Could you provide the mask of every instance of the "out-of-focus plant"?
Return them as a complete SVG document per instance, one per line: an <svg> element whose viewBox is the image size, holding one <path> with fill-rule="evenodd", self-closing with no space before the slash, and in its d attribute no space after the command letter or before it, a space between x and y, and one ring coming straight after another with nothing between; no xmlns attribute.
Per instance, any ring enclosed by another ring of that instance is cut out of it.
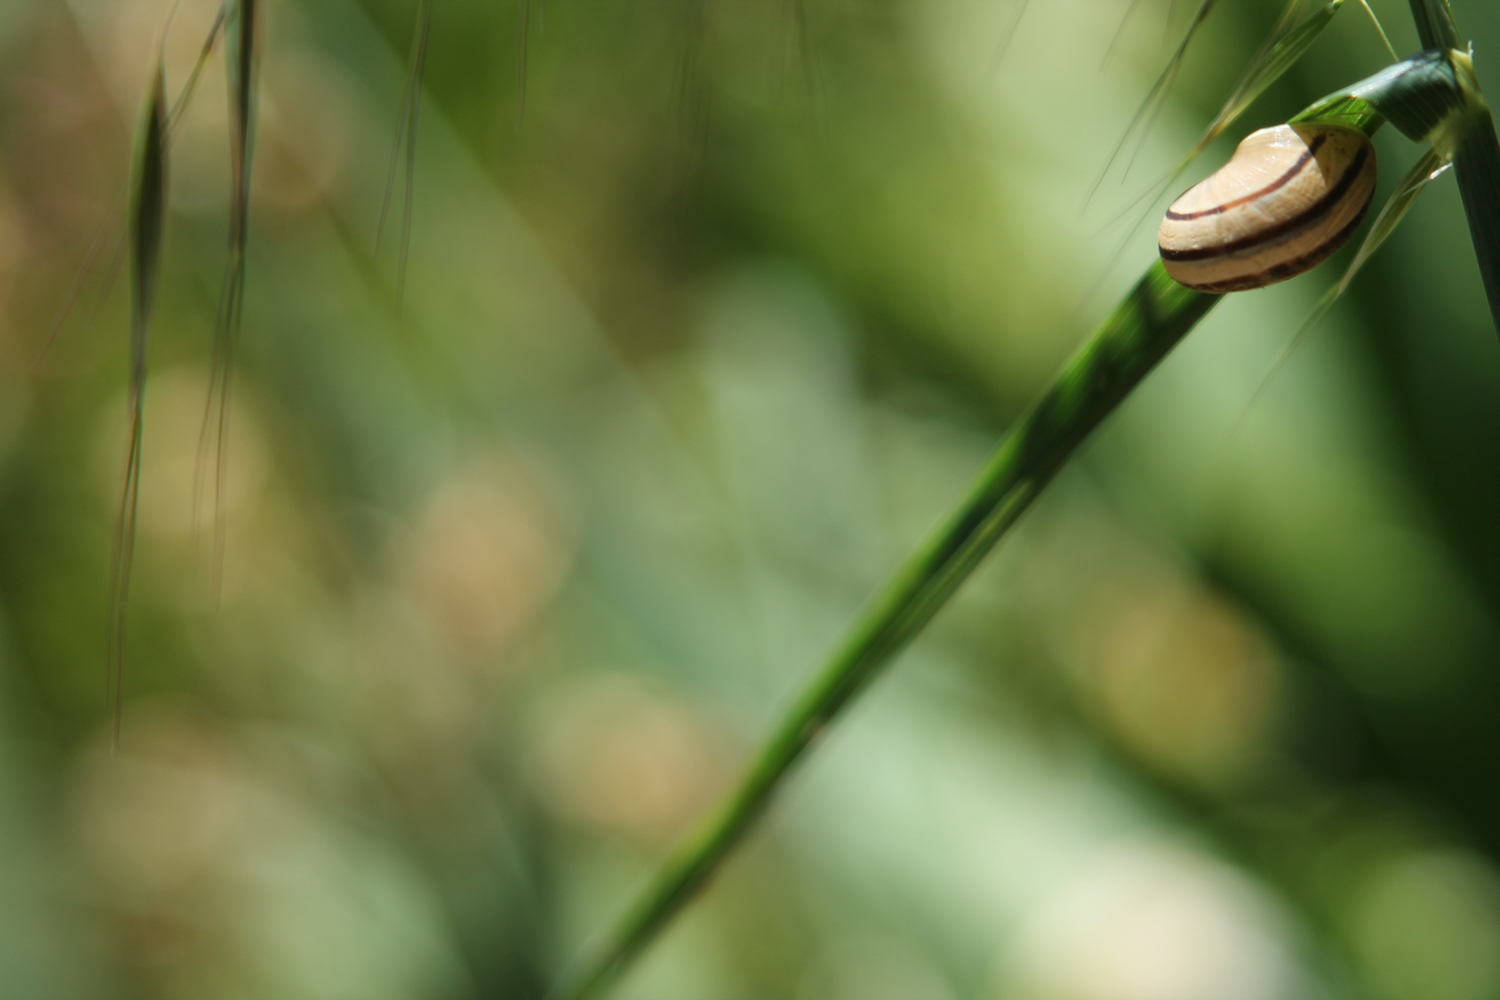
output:
<svg viewBox="0 0 1500 1000"><path fill-rule="evenodd" d="M1220 299L1176 284L1155 263L1036 405L1015 422L961 507L882 590L767 742L729 800L671 861L593 958L558 994L571 998L601 994L730 856L795 764L870 680L925 628L1087 438ZM221 31L228 37L230 162L228 250L195 468L194 504L211 468L214 496L214 588L224 579L230 535L230 422L234 367L249 281L259 60L264 57L256 2L227 0L214 22L188 83L170 112L162 72L156 73L138 153L130 231L133 297L130 447L110 603L110 675L118 730L124 688L125 612L140 504L147 329L156 276L161 269L165 176L175 124ZM1372 134L1388 119L1410 138L1432 145L1391 196L1344 275L1319 305L1308 328L1325 313L1403 216L1417 194L1453 162L1491 307L1500 316L1500 151L1471 63L1443 0L1411 0L1425 53L1307 108L1294 122L1346 125ZM458 663L495 657L554 594L567 557L569 531L536 514L527 475L508 466L499 483L455 489L462 502L435 503L421 536L438 555L408 565L415 608L435 607L430 624ZM435 5L419 0L408 76L375 232L378 254L400 165L406 174L392 303L400 311L407 293L421 105ZM1341 5L1339 0L1307 15L1300 0L1292 0L1186 162L1204 150L1309 50ZM623 724L612 746L633 747L657 738L662 759L703 757L707 740L666 701L633 690L627 698L656 735L638 738ZM1135 744L1116 749L1143 780L1194 813L1233 851L1238 835L1232 823L1217 824L1212 802L1157 774L1152 758L1164 752L1138 729ZM434 724L413 740L437 758L474 732L460 681L446 694L433 682ZM1139 127L1149 129L1214 2L1208 0L1122 140L1118 155ZM689 130L703 127L699 73L698 13L687 18L679 95ZM658 836L674 823L605 807L587 808L578 795L558 795L562 811ZM701 799L704 768L679 767L654 816L676 817ZM1409 880L1393 877L1392 899L1448 877L1423 868ZM392 783L422 786L420 763L407 759L392 766ZM390 681L416 702L426 685L415 672ZM520 569L523 582L494 577L486 555ZM527 2L521 12L522 86L532 12ZM439 369L430 377L446 385L463 385L465 373ZM383 279L367 257L361 260L363 279L379 286ZM1393 932L1377 920L1364 937L1381 942ZM469 593L470 587L505 598L493 606ZM362 240L335 224L346 251ZM797 31L806 32L807 10L797 4Z"/></svg>

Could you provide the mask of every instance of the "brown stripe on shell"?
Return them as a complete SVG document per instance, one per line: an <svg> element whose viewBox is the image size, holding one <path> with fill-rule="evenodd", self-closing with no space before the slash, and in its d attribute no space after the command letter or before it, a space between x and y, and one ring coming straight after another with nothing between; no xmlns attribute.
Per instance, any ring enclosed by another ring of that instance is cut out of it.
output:
<svg viewBox="0 0 1500 1000"><path fill-rule="evenodd" d="M1189 221L1215 214L1220 214L1228 210L1257 200L1279 189L1292 181L1314 158L1326 139L1325 135L1317 135L1308 148L1288 170L1272 183L1257 191L1226 203L1196 212L1182 213L1175 212L1169 207L1166 213L1167 218L1177 221Z"/></svg>
<svg viewBox="0 0 1500 1000"><path fill-rule="evenodd" d="M1212 293L1223 293L1261 288L1273 283L1296 276L1315 267L1334 254L1345 245L1359 228L1369 209L1370 202L1366 201L1347 225L1331 238L1304 255L1275 265L1262 271L1214 283L1192 285L1196 290Z"/></svg>
<svg viewBox="0 0 1500 1000"><path fill-rule="evenodd" d="M1371 147L1362 146L1350 167L1324 196L1302 213L1265 230L1219 246L1188 250L1173 250L1159 247L1160 256L1167 261L1202 261L1230 255L1267 244L1286 234L1313 224L1333 210L1343 199L1358 179L1370 155ZM1298 167L1277 183L1263 190L1271 191L1285 184L1289 177L1298 171ZM1168 216L1175 219L1190 218L1195 216L1176 216L1169 212ZM1243 203L1246 199L1238 199L1223 208ZM1361 219L1368 207L1368 201L1359 214ZM1216 210L1208 210L1194 215L1206 215ZM1323 137L1319 136L1315 142L1320 142Z"/></svg>

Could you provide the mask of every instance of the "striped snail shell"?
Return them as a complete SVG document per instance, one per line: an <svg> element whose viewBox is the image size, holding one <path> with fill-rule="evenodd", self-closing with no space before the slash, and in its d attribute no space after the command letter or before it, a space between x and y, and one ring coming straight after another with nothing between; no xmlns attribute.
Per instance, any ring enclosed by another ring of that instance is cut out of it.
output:
<svg viewBox="0 0 1500 1000"><path fill-rule="evenodd" d="M1159 229L1159 251L1167 272L1179 283L1202 291L1218 293L1262 287L1304 273L1335 253L1355 233L1372 200L1376 177L1375 151L1368 137L1358 130L1335 125L1281 125L1256 131L1243 139L1228 164L1184 193L1168 209Z"/></svg>

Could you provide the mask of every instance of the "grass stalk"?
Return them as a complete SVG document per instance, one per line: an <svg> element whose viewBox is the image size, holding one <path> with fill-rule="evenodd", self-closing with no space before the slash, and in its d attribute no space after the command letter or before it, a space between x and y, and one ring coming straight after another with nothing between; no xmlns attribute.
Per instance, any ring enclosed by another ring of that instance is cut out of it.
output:
<svg viewBox="0 0 1500 1000"><path fill-rule="evenodd" d="M432 0L419 0L408 73L399 111L397 128L376 228L374 252L379 254L393 197L395 182L402 165L404 151L404 183L401 228L398 251L395 300L398 313L402 304L408 260L414 200L417 157L417 133L432 19Z"/></svg>
<svg viewBox="0 0 1500 1000"><path fill-rule="evenodd" d="M1486 110L1474 115L1454 153L1454 168L1485 290L1496 329L1500 333L1500 142L1491 114Z"/></svg>
<svg viewBox="0 0 1500 1000"><path fill-rule="evenodd" d="M668 859L662 871L580 972L551 995L557 1000L591 1000L602 995L718 869L769 804L785 777L840 712L930 621L1087 438L1221 297L1193 291L1172 281L1158 259L1042 397L1006 434L963 503L904 565L860 617L775 730L731 797L698 833ZM1292 121L1329 121L1373 134L1389 119L1412 138L1462 134L1463 89L1452 53L1426 52L1316 103ZM1311 327L1403 215L1413 199L1441 169L1444 153L1436 149L1411 173L1382 213L1352 266L1309 323Z"/></svg>
<svg viewBox="0 0 1500 1000"><path fill-rule="evenodd" d="M201 480L211 442L214 455L214 508L213 581L216 599L222 583L227 527L226 504L231 401L234 365L241 333L248 266L249 220L255 125L258 49L258 0L236 0L231 24L231 43L228 61L231 156L231 194L228 256L215 330L208 399L200 435L199 478L195 483L195 494L201 493ZM195 495L194 512L199 506Z"/></svg>
<svg viewBox="0 0 1500 1000"><path fill-rule="evenodd" d="M1006 434L964 502L898 572L863 614L787 714L731 798L697 835L669 860L660 875L580 974L553 995L559 1000L582 1000L600 996L711 877L765 809L786 775L851 700L922 630L1090 434L1220 299L1176 284L1157 261L1042 397Z"/></svg>
<svg viewBox="0 0 1500 1000"><path fill-rule="evenodd" d="M123 682L130 585L140 485L145 391L148 369L149 330L159 274L167 201L168 169L168 116L162 60L158 59L142 116L133 175L129 232L131 272L131 377L129 397L129 440L111 564L106 664L106 700L113 716L111 746L119 745L123 700Z"/></svg>
<svg viewBox="0 0 1500 1000"><path fill-rule="evenodd" d="M1491 115L1481 95L1469 61L1468 48L1458 30L1446 0L1410 0L1410 6L1422 44L1427 48L1449 50L1466 99L1465 123L1458 131L1453 153L1454 168L1493 321L1500 333L1500 144Z"/></svg>

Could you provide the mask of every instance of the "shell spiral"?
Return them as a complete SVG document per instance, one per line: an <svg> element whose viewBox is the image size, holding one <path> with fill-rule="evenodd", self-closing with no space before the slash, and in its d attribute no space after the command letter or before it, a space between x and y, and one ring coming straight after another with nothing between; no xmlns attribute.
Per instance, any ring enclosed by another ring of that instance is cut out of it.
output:
<svg viewBox="0 0 1500 1000"><path fill-rule="evenodd" d="M1220 293L1261 287L1299 275L1322 262L1343 246L1358 228L1372 200L1376 178L1376 153L1367 135L1343 126L1323 125L1280 125L1247 135L1227 165L1183 194L1169 206L1158 233L1159 250L1166 270L1177 282L1202 291Z"/></svg>

